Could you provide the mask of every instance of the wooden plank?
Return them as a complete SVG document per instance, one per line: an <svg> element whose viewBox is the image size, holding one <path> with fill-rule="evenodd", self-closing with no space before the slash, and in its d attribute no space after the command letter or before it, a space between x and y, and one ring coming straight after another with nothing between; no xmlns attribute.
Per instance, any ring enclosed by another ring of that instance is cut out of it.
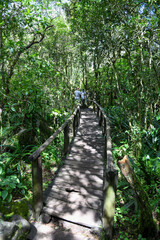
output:
<svg viewBox="0 0 160 240"><path fill-rule="evenodd" d="M103 183L103 178L102 174L101 176L99 176L95 174L93 175L94 174L81 173L78 171L72 171L71 173L71 170L69 174L69 172L67 173L66 171L66 175L64 172L60 171L57 175L56 179L57 178L58 178L69 181L71 180L84 182L92 181L94 185L94 181L96 184L99 183L102 185Z"/></svg>
<svg viewBox="0 0 160 240"><path fill-rule="evenodd" d="M91 145L86 146L88 145L87 144L84 146L78 146L74 145L72 148L72 154L76 153L78 154L82 154L83 152L84 156L90 155L88 154L91 154L91 156L97 155L101 155L100 156L102 160L103 154L103 150L101 146L103 145L101 144L100 144L95 147ZM95 157L96 159L96 156Z"/></svg>
<svg viewBox="0 0 160 240"><path fill-rule="evenodd" d="M98 196L93 195L94 193L95 192L90 192L90 193L86 190L80 189L82 188L76 189L75 187L71 187L71 185L68 189L67 187L60 188L56 186L52 189L48 189L44 192L43 197L43 201L45 202L47 198L48 197L57 198L63 196L64 198L68 197L69 193L76 192L77 192L82 196L85 198L92 198L94 202L98 200L103 201L103 197L98 195ZM102 195L102 190L101 193Z"/></svg>
<svg viewBox="0 0 160 240"><path fill-rule="evenodd" d="M103 187L100 189L91 188L93 187L91 185L90 188L87 188L84 186L76 184L72 185L70 183L62 181L60 183L60 181L56 184L52 182L50 185L49 183L49 185L45 192L49 194L52 190L63 190L63 191L67 189L75 189L73 190L78 191L82 193L83 194L91 194L94 198L94 196L96 197L103 198Z"/></svg>
<svg viewBox="0 0 160 240"><path fill-rule="evenodd" d="M73 161L69 162L69 160L67 165L66 162L63 166L63 169L73 169L81 171L79 172L83 171L81 172L85 171L83 172L89 171L93 173L93 174L95 173L99 174L103 174L104 173L103 166L102 164L102 166L98 166L91 164L87 166L88 165L83 166L85 165L81 163L77 163L73 164Z"/></svg>
<svg viewBox="0 0 160 240"><path fill-rule="evenodd" d="M103 144L104 144L104 139L99 140L97 136L97 138L92 138L92 136L86 137L88 136L84 136L84 138L80 137L82 138L75 141L74 142L74 146L80 148L90 146L93 148L95 148L101 146L101 149Z"/></svg>
<svg viewBox="0 0 160 240"><path fill-rule="evenodd" d="M89 181L90 183L92 180L93 185L97 183L103 184L103 175L93 174L88 174L84 172L83 173L78 171L76 171L74 170L72 174L71 171L66 174L65 174L61 171L58 172L56 176L56 178L58 178L63 179L68 181L69 180L81 181L82 183L85 182Z"/></svg>
<svg viewBox="0 0 160 240"><path fill-rule="evenodd" d="M98 141L103 142L104 140L102 133L102 131L100 131L98 135L95 135L94 132L92 133L87 132L89 133L85 135L87 136L82 135L81 136L79 132L78 131L76 138L75 136L74 142L79 141L83 139L83 140L86 139L92 141L93 140L94 141ZM87 126L86 128L88 128Z"/></svg>
<svg viewBox="0 0 160 240"><path fill-rule="evenodd" d="M71 186L75 186L73 185L77 186L78 185L85 188L89 188L101 190L102 188L102 184L104 184L99 182L99 183L94 182L90 179L86 180L81 179L81 180L74 178L76 177L70 178L72 177L67 178L57 177L54 182L56 186L57 185L65 183L67 183L71 185Z"/></svg>
<svg viewBox="0 0 160 240"><path fill-rule="evenodd" d="M74 156L73 159L70 155L70 157L66 157L68 158L64 161L63 166L63 167L67 166L71 168L71 167L80 168L82 166L85 172L86 167L87 169L88 167L91 172L91 169L96 170L96 169L100 171L103 171L105 165L105 161L101 161L101 160L97 158L98 159L93 159L89 157L84 158L80 158L80 156L78 161L77 158L78 160L78 156Z"/></svg>
<svg viewBox="0 0 160 240"><path fill-rule="evenodd" d="M98 199L92 197L92 195L88 195L84 196L79 192L74 191L68 192L60 192L58 193L54 191L51 191L49 195L44 195L44 201L46 206L50 205L52 203L53 199L57 199L63 201L67 203L73 203L74 205L75 201L77 205L78 204L88 208L95 209L97 210L102 209L102 200Z"/></svg>
<svg viewBox="0 0 160 240"><path fill-rule="evenodd" d="M92 169L96 169L100 171L103 170L104 164L102 162L96 161L87 161L87 159L75 162L74 160L70 159L68 160L66 160L64 166L68 166L72 167L72 166L76 168L83 168L85 171L85 169L89 169L91 171Z"/></svg>
<svg viewBox="0 0 160 240"><path fill-rule="evenodd" d="M93 227L100 227L101 223L101 210L99 211L84 207L84 206L74 203L67 203L63 201L55 199L53 199L48 205L43 208L43 212L47 213L53 216L55 216L68 221L75 223L92 228Z"/></svg>
<svg viewBox="0 0 160 240"><path fill-rule="evenodd" d="M94 159L90 152L88 152L86 151L87 152L86 155L82 155L82 153L78 151L77 152L76 154L76 148L75 151L73 147L72 152L73 153L69 153L71 154L66 158L65 163L67 160L74 161L85 162L87 161L89 163L93 162L94 164L94 161L97 165L99 164L103 165L103 161L101 160L103 160L102 155L98 153L95 151L93 151L93 155L95 155ZM84 149L83 152L85 152L85 151Z"/></svg>
<svg viewBox="0 0 160 240"><path fill-rule="evenodd" d="M86 137L84 136L88 137L87 136L89 137L90 136L94 138L98 137L102 137L102 130L100 131L97 130L96 133L94 130L96 126L86 126L82 128L77 129L80 131L77 133L77 138L79 136L83 137L81 136ZM91 133L88 132L88 128L90 128Z"/></svg>
<svg viewBox="0 0 160 240"><path fill-rule="evenodd" d="M98 170L93 168L91 169L87 168L89 167L83 168L83 166L79 166L79 168L73 165L73 166L68 165L64 165L62 169L60 169L60 172L64 174L64 175L68 174L72 174L76 173L83 174L85 173L87 175L96 175L102 178L103 180L103 173L104 173L103 169L101 169L99 168Z"/></svg>
<svg viewBox="0 0 160 240"><path fill-rule="evenodd" d="M95 170L100 171L103 169L104 164L102 163L101 162L96 165L96 164L93 163L95 162L88 162L86 165L85 162L79 161L81 162L76 162L73 160L66 160L64 166L66 166L76 168L83 168L84 170L86 169L93 170L91 169Z"/></svg>

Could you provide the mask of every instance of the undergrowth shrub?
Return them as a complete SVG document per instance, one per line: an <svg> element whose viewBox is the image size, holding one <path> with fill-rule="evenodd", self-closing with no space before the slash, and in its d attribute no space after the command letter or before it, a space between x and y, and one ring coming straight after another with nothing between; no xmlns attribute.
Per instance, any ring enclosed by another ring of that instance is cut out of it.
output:
<svg viewBox="0 0 160 240"><path fill-rule="evenodd" d="M130 163L136 174L140 180L143 187L149 196L150 202L155 220L158 224L160 217L160 204L159 200L160 196L160 139L160 117L158 114L150 117L150 122L147 129L141 127L141 123L140 123L131 117L127 119L126 115L124 113L122 108L118 106L106 109L106 112L109 118L111 126L111 130L113 149L113 156L116 164L120 160L126 155L130 156L129 157ZM139 217L139 211L137 203L133 192L131 188L124 178L121 176L120 169L119 171L119 180L118 185L116 202L115 225L115 232L120 231L117 235L115 234L114 239L137 239L141 240L144 239L141 234L138 233L137 225ZM123 234L127 232L127 235Z"/></svg>

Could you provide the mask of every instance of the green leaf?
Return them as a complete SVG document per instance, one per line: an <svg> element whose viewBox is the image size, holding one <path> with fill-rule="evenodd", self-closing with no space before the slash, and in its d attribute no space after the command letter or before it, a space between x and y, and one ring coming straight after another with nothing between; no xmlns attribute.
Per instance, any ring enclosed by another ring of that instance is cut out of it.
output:
<svg viewBox="0 0 160 240"><path fill-rule="evenodd" d="M10 183L10 188L14 189L16 187L15 183Z"/></svg>
<svg viewBox="0 0 160 240"><path fill-rule="evenodd" d="M11 107L11 110L15 112L16 111L14 107Z"/></svg>
<svg viewBox="0 0 160 240"><path fill-rule="evenodd" d="M21 191L24 196L25 194L25 190L23 188L22 191Z"/></svg>
<svg viewBox="0 0 160 240"><path fill-rule="evenodd" d="M3 199L4 201L8 195L8 191L7 190L3 190L5 191L2 191L1 195Z"/></svg>
<svg viewBox="0 0 160 240"><path fill-rule="evenodd" d="M7 201L10 202L11 202L12 198L12 194L10 193L7 197Z"/></svg>
<svg viewBox="0 0 160 240"><path fill-rule="evenodd" d="M156 117L157 121L160 120L160 114Z"/></svg>

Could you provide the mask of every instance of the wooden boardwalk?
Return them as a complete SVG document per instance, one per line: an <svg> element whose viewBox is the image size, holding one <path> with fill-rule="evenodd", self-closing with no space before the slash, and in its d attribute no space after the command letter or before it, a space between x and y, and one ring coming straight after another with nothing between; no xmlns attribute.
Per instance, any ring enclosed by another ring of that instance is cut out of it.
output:
<svg viewBox="0 0 160 240"><path fill-rule="evenodd" d="M102 136L102 131L98 124L98 120L95 113L89 109L83 109L81 112L80 124L69 155L66 159L64 164L58 172L52 183L48 187L44 194L44 205L43 212L44 212L50 215L58 217L67 221L85 226L90 228L98 227L101 225L103 198L103 183L104 165L103 161L104 149L104 140Z"/></svg>

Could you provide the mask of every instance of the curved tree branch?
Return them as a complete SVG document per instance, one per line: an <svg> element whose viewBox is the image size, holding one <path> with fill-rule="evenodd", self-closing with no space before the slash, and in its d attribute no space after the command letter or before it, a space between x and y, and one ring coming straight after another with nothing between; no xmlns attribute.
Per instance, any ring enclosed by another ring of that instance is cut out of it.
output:
<svg viewBox="0 0 160 240"><path fill-rule="evenodd" d="M55 25L50 25L45 28L43 33L41 32L37 34L36 32L33 37L33 38L28 45L27 45L19 50L16 55L11 65L10 66L9 72L8 73L8 77L6 79L6 95L8 95L10 90L9 89L9 83L11 78L14 73L14 69L22 53L24 52L33 46L33 45L38 44L43 41L43 40L45 36L46 31L53 27ZM40 36L40 38L38 41L38 37Z"/></svg>

